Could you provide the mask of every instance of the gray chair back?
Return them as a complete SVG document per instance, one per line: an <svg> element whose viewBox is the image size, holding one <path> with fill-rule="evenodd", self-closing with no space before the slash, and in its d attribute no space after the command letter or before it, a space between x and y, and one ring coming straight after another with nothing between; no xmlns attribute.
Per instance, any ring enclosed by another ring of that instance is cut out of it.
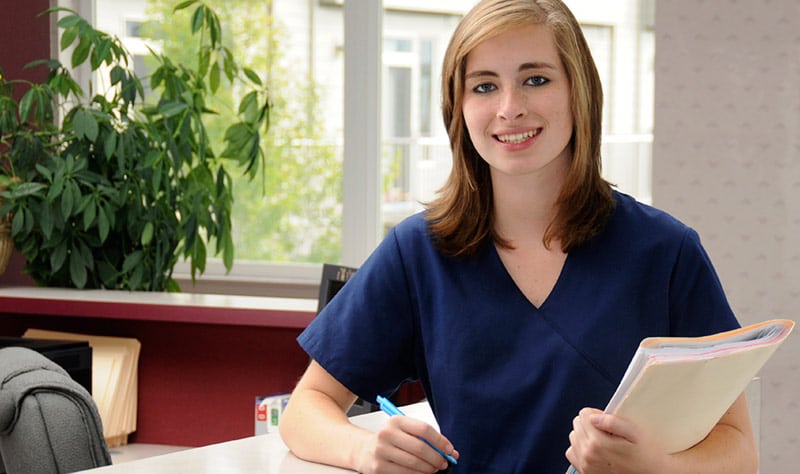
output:
<svg viewBox="0 0 800 474"><path fill-rule="evenodd" d="M41 474L68 473L111 464L111 458L103 435L102 424L96 405L87 390L72 379L62 367L33 350L21 347L0 348L0 462L0 467L4 466L7 474Z"/></svg>

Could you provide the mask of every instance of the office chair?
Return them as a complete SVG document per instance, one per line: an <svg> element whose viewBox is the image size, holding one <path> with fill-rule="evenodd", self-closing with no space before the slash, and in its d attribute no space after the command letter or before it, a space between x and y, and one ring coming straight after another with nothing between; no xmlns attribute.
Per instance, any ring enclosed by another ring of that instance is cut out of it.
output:
<svg viewBox="0 0 800 474"><path fill-rule="evenodd" d="M333 298L349 279L354 275L357 270L356 268L339 265L324 263L323 267L319 291L317 314L321 311ZM365 400L358 398L351 407L348 412L348 417L380 410L377 405Z"/></svg>
<svg viewBox="0 0 800 474"><path fill-rule="evenodd" d="M11 474L61 474L108 465L112 462L103 434L102 423L96 406L88 391L70 377L64 369L36 351L22 347L7 347L0 350L0 462L0 472Z"/></svg>
<svg viewBox="0 0 800 474"><path fill-rule="evenodd" d="M357 270L356 268L325 263L323 266L319 290L317 312L318 313L328 304L349 279L354 275Z"/></svg>

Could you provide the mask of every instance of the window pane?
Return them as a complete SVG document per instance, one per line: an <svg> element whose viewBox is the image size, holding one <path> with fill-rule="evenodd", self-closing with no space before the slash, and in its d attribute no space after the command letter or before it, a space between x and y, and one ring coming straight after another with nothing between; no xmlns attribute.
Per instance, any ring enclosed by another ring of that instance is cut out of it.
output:
<svg viewBox="0 0 800 474"><path fill-rule="evenodd" d="M614 184L622 191L632 195L644 202L652 202L651 183L651 158L652 138L654 43L652 9L652 0L619 0L604 2L585 0L564 0L581 23L603 83L604 101L602 153L604 177Z"/></svg>
<svg viewBox="0 0 800 474"><path fill-rule="evenodd" d="M407 2L401 7L398 2L385 1L384 17L384 25L382 129L382 216L384 232L407 216L422 209L424 203L433 199L437 190L444 184L451 166L451 157L447 135L442 122L440 107L440 90L441 64L449 39L459 20L477 1L443 3L438 10L422 2Z"/></svg>
<svg viewBox="0 0 800 474"><path fill-rule="evenodd" d="M268 27L252 25L241 39L241 44L265 61L274 102L270 136L267 142L266 188L259 178L251 182L238 180L234 210L235 242L238 258L274 262L338 262L341 254L341 221L343 58L341 51L343 36L341 8L321 8L314 2L299 2L292 0L273 0L271 8L271 20ZM255 42L253 34L265 34ZM269 8L263 0L259 3L264 10ZM244 16L253 14L241 11Z"/></svg>

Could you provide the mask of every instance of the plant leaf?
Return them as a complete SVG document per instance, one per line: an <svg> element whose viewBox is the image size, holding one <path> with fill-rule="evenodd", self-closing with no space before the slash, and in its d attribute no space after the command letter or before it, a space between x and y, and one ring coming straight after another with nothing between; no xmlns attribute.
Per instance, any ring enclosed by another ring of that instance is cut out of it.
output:
<svg viewBox="0 0 800 474"><path fill-rule="evenodd" d="M123 273L127 273L134 269L138 265L139 265L142 259L142 250L137 250L127 255L123 263L122 269Z"/></svg>
<svg viewBox="0 0 800 474"><path fill-rule="evenodd" d="M88 230L94 222L97 216L97 207L96 203L93 199L89 199L87 206L83 213L83 218L84 230Z"/></svg>
<svg viewBox="0 0 800 474"><path fill-rule="evenodd" d="M32 232L34 224L34 214L29 208L25 208L24 211L25 216L24 221L24 233L29 234Z"/></svg>
<svg viewBox="0 0 800 474"><path fill-rule="evenodd" d="M48 240L51 238L55 223L52 211L52 206L45 203L41 206L41 210L39 216L39 225L46 240Z"/></svg>
<svg viewBox="0 0 800 474"><path fill-rule="evenodd" d="M206 19L209 29L211 43L214 48L219 44L221 35L221 26L219 20L217 16L211 9L207 9L206 15Z"/></svg>
<svg viewBox="0 0 800 474"><path fill-rule="evenodd" d="M84 266L88 270L94 269L92 251L91 249L84 240L79 240L78 250L79 255L82 261Z"/></svg>
<svg viewBox="0 0 800 474"><path fill-rule="evenodd" d="M101 243L105 242L109 234L110 230L110 225L109 220L103 207L99 207L98 212L97 218L98 222L98 232L100 239Z"/></svg>
<svg viewBox="0 0 800 474"><path fill-rule="evenodd" d="M212 92L216 93L218 89L220 84L220 80L221 72L218 62L215 62L212 66L210 71L209 78L209 86Z"/></svg>
<svg viewBox="0 0 800 474"><path fill-rule="evenodd" d="M78 252L71 252L69 259L69 267L71 279L76 288L81 289L85 287L87 280L87 270L83 260Z"/></svg>
<svg viewBox="0 0 800 474"><path fill-rule="evenodd" d="M121 66L117 65L111 69L109 76L112 85L115 85L120 82L125 78L125 70Z"/></svg>
<svg viewBox="0 0 800 474"><path fill-rule="evenodd" d="M233 60L231 52L227 48L223 48L223 55L224 71L229 81L233 83L237 67L235 61Z"/></svg>
<svg viewBox="0 0 800 474"><path fill-rule="evenodd" d="M55 176L52 183L50 187L46 198L48 202L52 202L63 192L64 186L64 180L63 171L59 172L57 171L59 174Z"/></svg>
<svg viewBox="0 0 800 474"><path fill-rule="evenodd" d="M63 191L60 196L60 206L63 217L66 219L70 216L72 211L74 202L73 189L68 183L64 184Z"/></svg>
<svg viewBox="0 0 800 474"><path fill-rule="evenodd" d="M177 293L182 291L180 286L177 281L172 278L169 278L166 284L166 288L165 288L167 292Z"/></svg>
<svg viewBox="0 0 800 474"><path fill-rule="evenodd" d="M33 107L34 101L35 96L36 98L36 87L39 86L34 86L25 93L20 101L19 108L19 119L21 123L27 121Z"/></svg>
<svg viewBox="0 0 800 474"><path fill-rule="evenodd" d="M137 266L130 275L129 282L129 286L131 290L146 290L147 288L142 287L143 274L144 272L142 266Z"/></svg>
<svg viewBox="0 0 800 474"><path fill-rule="evenodd" d="M111 53L112 40L108 38L103 38L97 46L95 47L94 52L96 55L99 62L98 65L104 62L109 65L112 64L113 60Z"/></svg>
<svg viewBox="0 0 800 474"><path fill-rule="evenodd" d="M58 27L65 29L75 27L84 21L81 16L76 14L73 14L62 17L64 18L59 19L57 23ZM71 11L70 9L66 11Z"/></svg>
<svg viewBox="0 0 800 474"><path fill-rule="evenodd" d="M202 239L196 239L192 250L192 260L190 266L193 279L196 272L203 274L205 270L207 255L207 250L205 244Z"/></svg>
<svg viewBox="0 0 800 474"><path fill-rule="evenodd" d="M64 29L61 39L60 43L60 47L61 51L66 50L74 41L77 36L78 32L78 27L71 27Z"/></svg>
<svg viewBox="0 0 800 474"><path fill-rule="evenodd" d="M246 121L250 122L254 121L258 114L258 95L256 91L251 91L243 97L239 105L238 112L244 115Z"/></svg>
<svg viewBox="0 0 800 474"><path fill-rule="evenodd" d="M197 0L187 0L182 2L175 6L173 11L177 11L185 8L197 2Z"/></svg>
<svg viewBox="0 0 800 474"><path fill-rule="evenodd" d="M152 221L146 223L141 236L141 242L142 246L146 246L152 241L154 230L154 226Z"/></svg>
<svg viewBox="0 0 800 474"><path fill-rule="evenodd" d="M167 102L158 106L158 112L165 117L171 117L176 115L180 113L188 108L187 104L182 102L176 102Z"/></svg>
<svg viewBox="0 0 800 474"><path fill-rule="evenodd" d="M228 272L232 269L234 257L234 244L230 232L226 232L221 240L222 242L223 258L223 262L227 272Z"/></svg>
<svg viewBox="0 0 800 474"><path fill-rule="evenodd" d="M12 219L12 223L11 230L12 236L16 236L20 233L23 228L25 223L24 212L17 212Z"/></svg>
<svg viewBox="0 0 800 474"><path fill-rule="evenodd" d="M106 136L104 143L104 153L107 158L112 158L113 154L116 149L117 139L117 133L113 131Z"/></svg>
<svg viewBox="0 0 800 474"><path fill-rule="evenodd" d="M67 256L67 248L66 241L62 241L50 252L50 266L51 272L55 273L59 271L65 263Z"/></svg>
<svg viewBox="0 0 800 474"><path fill-rule="evenodd" d="M46 85L38 85L32 89L35 95L34 104L34 108L33 110L35 119L40 125L44 125L45 122L49 122L53 116L53 94L51 89Z"/></svg>
<svg viewBox="0 0 800 474"><path fill-rule="evenodd" d="M81 37L78 45L74 50L71 59L71 66L76 69L79 65L83 64L88 57L91 49L92 44L90 40L86 37Z"/></svg>
<svg viewBox="0 0 800 474"><path fill-rule="evenodd" d="M202 5L198 6L193 15L191 25L191 30L193 34L200 30L203 24L205 12L205 7Z"/></svg>
<svg viewBox="0 0 800 474"><path fill-rule="evenodd" d="M24 198L29 196L37 194L47 187L42 183L26 182L20 184L14 188L11 192L11 199L17 199Z"/></svg>
<svg viewBox="0 0 800 474"><path fill-rule="evenodd" d="M99 131L99 126L94 116L84 109L77 109L72 119L72 125L75 132L78 137L84 137L92 142L96 141Z"/></svg>
<svg viewBox="0 0 800 474"><path fill-rule="evenodd" d="M248 78L254 83L260 86L262 83L261 78L252 69L245 67L244 66L243 71Z"/></svg>
<svg viewBox="0 0 800 474"><path fill-rule="evenodd" d="M96 267L101 280L106 288L115 288L115 282L117 278L118 274L115 268L106 261L98 261Z"/></svg>

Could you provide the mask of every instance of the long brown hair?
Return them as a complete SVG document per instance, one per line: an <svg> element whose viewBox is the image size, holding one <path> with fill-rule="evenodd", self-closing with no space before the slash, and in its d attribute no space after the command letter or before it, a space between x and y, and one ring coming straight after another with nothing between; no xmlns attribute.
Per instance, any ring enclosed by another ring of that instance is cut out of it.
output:
<svg viewBox="0 0 800 474"><path fill-rule="evenodd" d="M600 145L602 121L602 88L595 64L578 22L566 6L560 0L484 0L477 4L461 21L453 34L444 58L442 71L442 111L453 157L453 165L448 179L435 200L430 203L426 214L437 247L445 254L455 256L474 254L488 238L505 247L511 247L494 229L493 195L489 167L476 151L467 132L462 112L466 57L478 44L492 37L519 27L534 24L544 24L551 30L570 83L574 127L571 143L573 154L568 174L557 201L557 214L546 230L543 241L548 248L552 239L557 239L566 253L600 233L614 206L610 184L601 177Z"/></svg>

